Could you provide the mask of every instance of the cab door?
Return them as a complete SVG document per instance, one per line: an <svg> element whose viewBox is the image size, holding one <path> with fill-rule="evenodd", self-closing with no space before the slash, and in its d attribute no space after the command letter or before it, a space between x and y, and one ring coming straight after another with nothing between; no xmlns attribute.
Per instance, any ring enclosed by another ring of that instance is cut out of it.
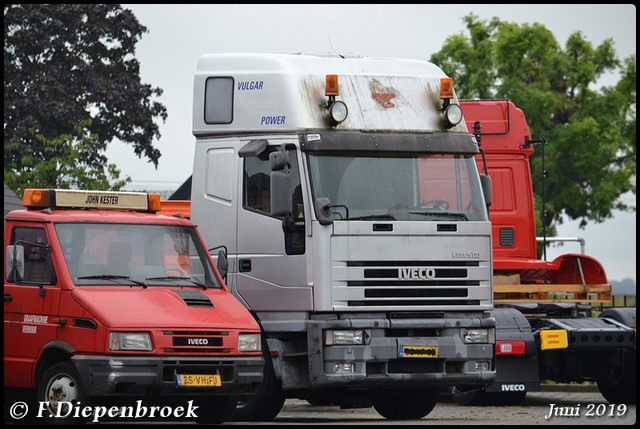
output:
<svg viewBox="0 0 640 429"><path fill-rule="evenodd" d="M255 153L241 155L242 171L242 186L239 190L239 199L242 203L238 210L237 247L237 268L235 282L237 292L254 311L313 311L312 287L308 278L307 249L305 229L305 203L303 196L299 153L293 141L270 139L267 147ZM273 216L270 209L271 191L271 165L269 154L280 149L282 145L286 146L289 162L288 171L291 176L292 209L288 218L291 228L283 228L283 217Z"/></svg>
<svg viewBox="0 0 640 429"><path fill-rule="evenodd" d="M5 239L5 268L8 255L8 244L19 250L24 254L24 271L22 275L18 272L5 270L4 282L4 387L34 387L34 376L36 361L43 350L43 346L57 338L59 325L55 318L58 314L59 304L61 293L54 267L50 242L44 227L28 225L13 227Z"/></svg>

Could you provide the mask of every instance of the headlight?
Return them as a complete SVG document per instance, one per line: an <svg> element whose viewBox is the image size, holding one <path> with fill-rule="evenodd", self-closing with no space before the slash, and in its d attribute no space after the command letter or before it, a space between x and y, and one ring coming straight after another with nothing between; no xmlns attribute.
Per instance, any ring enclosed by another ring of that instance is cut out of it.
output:
<svg viewBox="0 0 640 429"><path fill-rule="evenodd" d="M149 333L129 332L111 332L109 339L109 349L113 351L152 351L152 346L151 339Z"/></svg>
<svg viewBox="0 0 640 429"><path fill-rule="evenodd" d="M467 329L464 331L463 338L464 342L473 344L480 343L488 343L492 344L495 342L494 335L494 331L491 329Z"/></svg>
<svg viewBox="0 0 640 429"><path fill-rule="evenodd" d="M327 330L325 333L325 345L360 345L364 344L365 335L363 330Z"/></svg>
<svg viewBox="0 0 640 429"><path fill-rule="evenodd" d="M260 334L254 334L240 333L238 339L238 350L241 352L254 352L261 351L261 338Z"/></svg>

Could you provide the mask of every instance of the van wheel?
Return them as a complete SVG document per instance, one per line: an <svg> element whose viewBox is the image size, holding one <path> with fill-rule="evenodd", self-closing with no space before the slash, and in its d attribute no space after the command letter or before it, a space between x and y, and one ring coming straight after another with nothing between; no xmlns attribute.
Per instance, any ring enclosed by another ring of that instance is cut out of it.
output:
<svg viewBox="0 0 640 429"><path fill-rule="evenodd" d="M266 343L263 343L263 351L265 358L264 378L262 383L254 395L246 397L239 398L235 411L230 421L252 421L256 422L265 421L272 421L280 412L285 402L286 398L282 390L281 383L276 379L272 361L270 357Z"/></svg>
<svg viewBox="0 0 640 429"><path fill-rule="evenodd" d="M372 399L373 406L380 415L390 420L407 420L420 419L430 413L438 402L440 392L436 389L413 389L411 390L406 390L386 391Z"/></svg>
<svg viewBox="0 0 640 429"><path fill-rule="evenodd" d="M48 369L44 373L39 383L37 391L37 400L47 404L43 415L44 421L48 424L64 424L64 425L81 423L81 419L73 418L75 406L80 405L84 403L85 395L81 384L79 375L74 365L68 361L56 362Z"/></svg>
<svg viewBox="0 0 640 429"><path fill-rule="evenodd" d="M197 400L196 403L199 407L196 412L198 416L196 422L200 424L221 424L230 419L235 409L237 401L237 397L227 396L218 396Z"/></svg>

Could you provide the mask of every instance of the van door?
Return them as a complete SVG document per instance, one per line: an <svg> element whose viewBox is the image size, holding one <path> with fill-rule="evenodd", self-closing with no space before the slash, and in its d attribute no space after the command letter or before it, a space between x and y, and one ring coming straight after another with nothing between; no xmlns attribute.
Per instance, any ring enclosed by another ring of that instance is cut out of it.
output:
<svg viewBox="0 0 640 429"><path fill-rule="evenodd" d="M34 376L36 362L46 344L57 339L59 324L55 318L58 314L61 289L54 267L50 242L45 228L29 226L15 226L10 233L10 244L21 249L24 255L24 272L22 276L14 272L5 272L4 281L4 380L5 386L34 388ZM5 241L5 258L7 258L7 245Z"/></svg>

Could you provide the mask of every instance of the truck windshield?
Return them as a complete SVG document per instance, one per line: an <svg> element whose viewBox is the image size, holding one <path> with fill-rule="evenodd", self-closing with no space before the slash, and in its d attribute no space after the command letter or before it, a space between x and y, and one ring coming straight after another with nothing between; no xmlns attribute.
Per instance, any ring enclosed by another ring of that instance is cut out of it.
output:
<svg viewBox="0 0 640 429"><path fill-rule="evenodd" d="M65 260L75 285L102 285L106 284L151 286L156 285L185 286L208 288L220 286L216 279L206 250L198 238L194 228L176 225L98 223L58 223L55 227L61 242Z"/></svg>
<svg viewBox="0 0 640 429"><path fill-rule="evenodd" d="M475 160L472 156L445 154L402 154L367 156L348 154L343 155L312 153L308 156L314 198L328 198L331 203L333 220L387 220L410 221L486 221L488 217Z"/></svg>

